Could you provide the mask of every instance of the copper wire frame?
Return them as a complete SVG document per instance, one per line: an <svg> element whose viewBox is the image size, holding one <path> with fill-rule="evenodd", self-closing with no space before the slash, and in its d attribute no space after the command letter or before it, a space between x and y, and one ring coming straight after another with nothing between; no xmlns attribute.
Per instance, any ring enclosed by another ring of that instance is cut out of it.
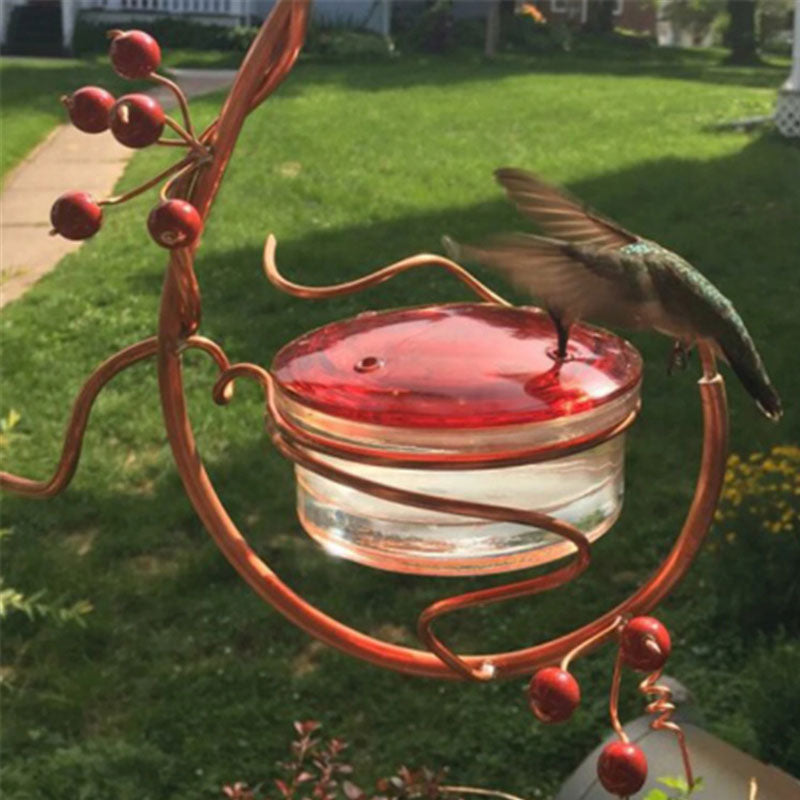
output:
<svg viewBox="0 0 800 800"><path fill-rule="evenodd" d="M699 385L704 430L699 476L686 519L669 554L646 583L624 601L583 626L550 641L503 653L456 655L433 631L433 623L445 614L556 589L581 574L590 565L590 547L585 537L576 527L538 512L450 499L385 486L331 466L318 457L329 452L328 444L287 422L275 403L275 383L270 372L255 364L231 364L218 344L195 334L200 325L201 299L194 267L195 249L173 250L163 283L157 335L119 351L93 372L76 399L57 470L49 481L39 482L0 472L0 488L36 498L52 497L67 486L77 466L83 436L93 402L105 384L126 368L155 355L164 423L176 466L189 498L212 538L236 570L258 595L308 634L359 659L407 674L440 679L484 681L529 674L542 666L571 661L613 638L625 618L651 610L670 592L690 566L712 521L723 480L727 450L727 409L724 385L709 345L698 342L703 370ZM211 355L220 372L212 393L218 404L231 400L235 380L246 376L259 382L265 394L267 428L277 450L290 460L321 475L383 499L431 510L543 528L571 542L575 551L570 560L546 574L439 600L420 613L417 632L426 649L409 648L374 638L325 614L288 588L251 547L229 515L211 483L195 443L184 392L182 353L194 347ZM218 118L196 138L209 153L189 174L181 171L169 182L169 194L189 200L207 218L241 129L249 113L275 90L294 64L305 37L310 0L278 0L247 54ZM284 292L309 299L322 299L367 288L411 269L434 265L454 274L486 302L508 305L506 301L456 263L437 255L418 254L349 282L327 287L305 287L283 278L275 263L276 240L270 235L265 244L264 266L268 279ZM649 708L662 715L654 724L668 728L668 699L654 677L642 683L643 694L657 697ZM353 462L386 463L386 456L350 449L344 455ZM505 464L555 457L556 452L514 453ZM625 736L615 712L620 666L618 661L612 693L612 720L621 736ZM601 435L602 440L618 435L632 423L635 413ZM442 468L437 462L418 460L404 465L430 469Z"/></svg>

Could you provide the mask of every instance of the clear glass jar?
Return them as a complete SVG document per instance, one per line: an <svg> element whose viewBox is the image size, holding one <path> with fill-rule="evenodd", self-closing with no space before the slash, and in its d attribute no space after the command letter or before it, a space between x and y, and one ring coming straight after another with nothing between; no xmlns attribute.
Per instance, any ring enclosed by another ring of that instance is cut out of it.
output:
<svg viewBox="0 0 800 800"><path fill-rule="evenodd" d="M286 420L321 439L337 454L316 456L347 472L390 486L446 497L540 511L576 525L591 541L606 532L620 513L624 488L624 433L609 439L604 434L638 410L642 360L630 344L605 331L581 324L572 328L567 359L557 359L555 334L549 317L539 309L502 307L485 304L455 304L365 314L318 329L282 348L273 363L278 405ZM568 554L574 547L549 531L422 509L382 500L297 467L298 514L303 527L331 553L382 569L433 575L466 575L508 571L543 563ZM351 449L380 455L386 465L366 465L347 455ZM406 460L435 462L435 468L405 467Z"/></svg>

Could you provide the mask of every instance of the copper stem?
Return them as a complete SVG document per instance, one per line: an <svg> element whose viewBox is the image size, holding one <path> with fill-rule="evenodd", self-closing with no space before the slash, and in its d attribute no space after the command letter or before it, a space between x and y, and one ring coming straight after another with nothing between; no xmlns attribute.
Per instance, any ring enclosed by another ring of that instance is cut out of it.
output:
<svg viewBox="0 0 800 800"><path fill-rule="evenodd" d="M197 141L191 118L188 102L185 94L178 84L166 77L153 72L149 77L151 80L162 85L171 91L175 97L181 110L185 128L192 140Z"/></svg>
<svg viewBox="0 0 800 800"><path fill-rule="evenodd" d="M143 193L162 182L166 178L177 173L179 173L187 167L197 163L194 155L185 157L185 158L169 167L143 184L121 195L115 196L99 201L98 205L103 206L112 206L121 204Z"/></svg>
<svg viewBox="0 0 800 800"><path fill-rule="evenodd" d="M598 646L609 638L614 632L618 631L623 621L623 617L618 615L611 623L611 624L593 636L580 643L565 655L559 667L565 671L569 670L570 663L577 657L585 652Z"/></svg>
<svg viewBox="0 0 800 800"><path fill-rule="evenodd" d="M609 698L609 712L612 726L618 736L622 741L627 743L629 739L620 722L618 710L621 678L622 662L622 653L620 648L616 656L612 676L611 688Z"/></svg>
<svg viewBox="0 0 800 800"><path fill-rule="evenodd" d="M176 132L194 151L206 155L208 152L207 148L199 141L192 136L176 121L168 115L165 115L164 121L166 125Z"/></svg>

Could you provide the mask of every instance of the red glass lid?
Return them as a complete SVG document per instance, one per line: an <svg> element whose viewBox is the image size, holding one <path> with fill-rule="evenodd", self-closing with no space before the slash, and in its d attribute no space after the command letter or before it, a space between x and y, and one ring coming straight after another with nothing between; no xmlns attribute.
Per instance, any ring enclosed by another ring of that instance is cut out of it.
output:
<svg viewBox="0 0 800 800"><path fill-rule="evenodd" d="M639 354L628 342L608 332L582 323L571 328L568 358L561 363L555 358L556 336L550 317L540 309L464 303L367 313L322 327L289 343L277 353L271 368L281 391L297 402L332 416L377 425L410 428L480 428L550 421L589 411L631 390L640 381L642 364Z"/></svg>

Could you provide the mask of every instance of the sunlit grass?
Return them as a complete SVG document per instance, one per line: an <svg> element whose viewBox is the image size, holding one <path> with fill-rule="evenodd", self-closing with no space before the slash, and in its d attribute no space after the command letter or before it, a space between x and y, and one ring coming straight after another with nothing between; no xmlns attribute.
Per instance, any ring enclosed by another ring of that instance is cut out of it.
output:
<svg viewBox="0 0 800 800"><path fill-rule="evenodd" d="M131 84L116 76L104 60L41 59L27 58L4 58L0 63L0 100L2 111L0 118L0 180L58 124L67 121L67 115L59 100L60 96L84 85L100 85L114 92L130 91Z"/></svg>
<svg viewBox="0 0 800 800"><path fill-rule="evenodd" d="M268 230L279 237L278 260L289 277L316 283L345 279L412 252L438 249L442 232L467 240L527 225L504 201L490 174L499 165L522 165L563 184L620 222L685 254L731 297L747 322L788 408L780 427L766 422L733 378L730 385L733 449L763 451L800 438L796 360L800 197L800 151L775 137L707 132L716 121L770 112L775 94L767 72L749 71L747 80L687 79L680 64L621 75L615 64L560 61L557 68L516 59L492 65L466 58L352 66L303 65L271 101L248 121L205 235L197 266L205 303L202 332L222 341L232 359L267 363L282 344L312 327L369 308L461 299L468 295L452 279L432 271L407 276L364 295L315 304L280 296L262 277L260 249ZM445 685L394 675L316 647L245 588L202 530L175 474L160 418L154 367L138 366L105 390L92 417L81 466L69 492L46 503L6 498L2 523L14 529L2 567L16 586L94 603L86 631L13 621L6 626L4 657L12 687L4 702L4 767L9 797L212 798L224 781L265 779L272 761L283 756L291 719L314 717L353 743L354 759L375 774L402 763L450 765L454 779L528 795L554 790L604 734L610 654L593 656L575 666L585 694L582 708L570 725L543 729L528 712L520 681L488 686ZM54 467L71 398L94 365L113 351L154 333L165 254L147 239L143 224L153 197L110 212L103 232L2 314L3 392L0 415L16 408L23 416L3 461L14 471L43 478ZM647 360L642 418L630 435L628 495L621 523L594 547L595 562L587 576L558 593L446 620L441 634L468 652L522 647L570 629L615 604L640 584L669 549L691 496L700 444L696 370L667 379L668 340L653 333L634 337ZM394 576L327 559L303 534L294 516L291 468L271 452L262 429L260 395L243 385L232 407L217 409L210 400L213 371L200 355L189 355L186 374L194 425L212 476L237 522L279 574L324 609L368 631L413 640L415 615L432 599L474 584ZM758 754L763 745L735 699L751 678L741 677L754 638L714 617L714 602L694 575L662 612L676 635L670 671L694 689L708 725ZM134 159L121 184L128 188L154 172L170 154L146 152ZM627 696L625 718L641 713L641 703ZM206 99L195 111L208 120L216 103Z"/></svg>

